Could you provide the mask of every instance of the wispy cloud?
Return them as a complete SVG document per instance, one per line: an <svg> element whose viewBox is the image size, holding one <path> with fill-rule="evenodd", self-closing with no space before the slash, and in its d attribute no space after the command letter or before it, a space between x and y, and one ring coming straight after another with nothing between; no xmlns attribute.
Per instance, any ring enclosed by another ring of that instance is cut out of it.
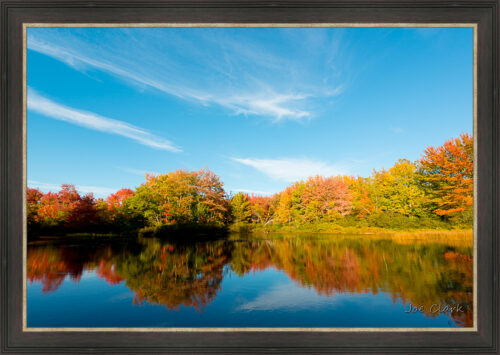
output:
<svg viewBox="0 0 500 355"><path fill-rule="evenodd" d="M95 186L75 185L75 189L80 193L86 194L88 193L92 193L99 197L104 197L110 194L114 193L120 189L112 188ZM32 180L28 180L28 186L32 188L37 188L43 191L48 192L55 192L60 190L62 184L57 184L41 182Z"/></svg>
<svg viewBox="0 0 500 355"><path fill-rule="evenodd" d="M404 129L403 128L394 126L395 127L392 127L390 128L393 133L398 134L403 133L404 131Z"/></svg>
<svg viewBox="0 0 500 355"><path fill-rule="evenodd" d="M274 179L288 182L292 182L305 179L308 177L316 175L331 176L347 174L350 172L345 167L320 161L303 158L263 159L251 158L232 158L233 161L249 166Z"/></svg>
<svg viewBox="0 0 500 355"><path fill-rule="evenodd" d="M133 140L143 145L158 149L167 150L173 152L179 152L182 150L169 141L160 137L154 135L139 127L134 126L122 121L104 117L94 113L64 106L48 99L40 95L32 89L28 90L28 109L50 118L67 122L94 130L122 136Z"/></svg>
<svg viewBox="0 0 500 355"><path fill-rule="evenodd" d="M204 102L207 98L202 95L195 92L190 92L186 89L175 86L171 86L156 80L152 79L129 70L124 69L117 65L112 63L99 60L88 56L75 50L64 48L52 43L41 42L32 37L29 37L28 46L29 49L46 55L61 61L78 70L83 70L88 67L92 67L116 76L131 81L135 84L151 87L172 95L182 98L191 97Z"/></svg>
<svg viewBox="0 0 500 355"><path fill-rule="evenodd" d="M292 283L288 283L286 284L279 284L274 286L269 289L265 290L258 296L252 300L240 305L237 309L241 311L245 311L249 312L254 311L296 310L319 309L317 308L334 305L339 302L336 298L323 296L319 296L313 289L298 287Z"/></svg>
<svg viewBox="0 0 500 355"><path fill-rule="evenodd" d="M56 59L80 71L92 69L101 71L114 76L142 89L151 88L181 99L204 105L217 105L229 110L236 115L251 115L269 117L274 121L311 119L316 109L314 98L336 96L342 92L343 86L337 79L328 81L318 77L318 72L327 77L333 69L331 63L308 62L313 52L338 51L338 45L315 42L315 47L296 48L298 41L290 42L289 47L296 51L295 56L283 57L283 51L279 52L240 33L229 37L222 29L191 29L188 34L180 29L135 29L134 31L115 29L102 32L103 43L90 42L79 30L30 29L28 36L28 48ZM318 71L317 65L324 65L326 69ZM288 32L282 32L280 37L286 37ZM321 29L313 29L316 35ZM338 78L337 72L332 77Z"/></svg>
<svg viewBox="0 0 500 355"><path fill-rule="evenodd" d="M220 99L216 101L224 106L233 109L237 114L252 115L264 115L274 117L275 121L280 121L284 119L297 120L310 117L311 113L303 110L290 108L290 104L294 102L298 102L307 98L305 95L278 95L271 93L268 95L259 95L254 97L242 96L243 97L234 96L227 99Z"/></svg>
<svg viewBox="0 0 500 355"><path fill-rule="evenodd" d="M264 196L268 196L272 194L271 192L265 191L255 190L247 189L231 188L227 190L233 193L237 193L239 192L256 195Z"/></svg>

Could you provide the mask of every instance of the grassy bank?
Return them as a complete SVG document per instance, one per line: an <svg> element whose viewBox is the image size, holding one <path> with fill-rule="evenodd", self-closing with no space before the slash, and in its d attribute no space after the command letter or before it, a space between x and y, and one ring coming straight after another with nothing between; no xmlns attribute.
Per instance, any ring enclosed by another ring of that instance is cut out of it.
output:
<svg viewBox="0 0 500 355"><path fill-rule="evenodd" d="M415 228L411 229L395 229L371 227L343 227L336 225L304 225L295 227L290 225L282 226L268 226L252 224L238 224L231 226L231 230L236 233L243 233L249 235L261 235L266 238L309 238L315 235L319 237L323 235L337 239L356 239L371 240L388 239L398 244L412 245L445 244L449 246L472 248L473 244L473 232L472 228L438 229L419 229Z"/></svg>
<svg viewBox="0 0 500 355"><path fill-rule="evenodd" d="M369 226L346 226L330 223L322 223L295 225L290 224L284 225L271 224L267 225L263 224L249 224L239 223L230 226L230 230L234 232L239 232L248 233L252 232L269 233L321 233L344 234L403 234L424 233L429 235L434 234L442 234L448 232L463 232L467 233L472 231L472 227L457 226L453 227L446 225L440 226L436 228L408 226L409 227L401 227L385 228Z"/></svg>
<svg viewBox="0 0 500 355"><path fill-rule="evenodd" d="M452 235L461 237L465 236L472 236L472 227L454 226L444 224L433 228L425 227L418 228L414 226L385 228L370 226L344 226L332 223L291 224L281 225L276 224L242 223L237 223L227 226L222 225L190 224L173 224L145 227L120 233L112 232L105 233L85 232L78 232L72 231L68 233L61 231L57 233L45 233L37 235L28 234L29 240L35 240L43 236L60 237L66 237L86 239L130 237L168 237L174 239L199 239L218 238L226 236L230 233L236 233L249 234L254 233L259 234L263 233L288 234L292 235L299 234L323 234L362 235L369 236L374 235L389 236L387 235L398 236L409 240L416 237L432 238L433 236Z"/></svg>

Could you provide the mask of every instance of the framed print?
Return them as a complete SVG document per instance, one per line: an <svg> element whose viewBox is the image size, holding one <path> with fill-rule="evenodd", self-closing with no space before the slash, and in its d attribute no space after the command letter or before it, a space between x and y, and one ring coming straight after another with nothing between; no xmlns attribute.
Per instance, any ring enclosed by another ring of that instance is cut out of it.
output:
<svg viewBox="0 0 500 355"><path fill-rule="evenodd" d="M208 352L424 352L498 352L498 220L499 216L498 1L401 1L397 3L382 0L368 3L355 1L213 2L2 1L1 223L2 259L2 352L115 352L119 353Z"/></svg>

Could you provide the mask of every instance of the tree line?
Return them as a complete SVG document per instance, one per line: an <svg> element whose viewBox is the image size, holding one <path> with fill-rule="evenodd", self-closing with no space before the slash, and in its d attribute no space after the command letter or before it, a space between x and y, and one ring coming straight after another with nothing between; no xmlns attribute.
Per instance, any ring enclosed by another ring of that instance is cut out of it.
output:
<svg viewBox="0 0 500 355"><path fill-rule="evenodd" d="M472 227L473 183L473 137L465 132L458 137L448 140L439 147L428 147L416 162L400 158L391 169L374 170L370 177L340 176L312 176L305 180L293 183L284 190L271 196L260 196L243 193L227 194L219 177L208 169L196 171L179 170L160 175L146 174L145 182L134 190L122 189L104 199L96 199L92 194L80 195L73 185L62 185L61 191L44 193L37 189L27 188L28 229L30 234L82 232L101 233L122 233L143 230L164 230L185 226L196 228L223 228L231 225L273 228L333 225L344 227L423 228L450 227L468 228Z"/></svg>

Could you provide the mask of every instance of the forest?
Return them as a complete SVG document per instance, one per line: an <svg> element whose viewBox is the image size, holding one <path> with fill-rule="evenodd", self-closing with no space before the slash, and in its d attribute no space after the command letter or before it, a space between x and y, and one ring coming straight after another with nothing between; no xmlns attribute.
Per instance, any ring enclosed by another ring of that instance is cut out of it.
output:
<svg viewBox="0 0 500 355"><path fill-rule="evenodd" d="M158 235L187 230L213 232L228 230L254 230L277 231L298 230L324 232L396 230L429 229L472 229L473 181L473 136L464 132L459 137L450 139L437 147L429 146L415 162L400 158L390 169L374 170L370 177L350 176L312 176L305 180L296 182L271 196L259 196L242 193L230 194L225 191L221 179L207 168L197 171L179 170L160 175L146 174L144 183L134 190L125 188L105 198L95 198L92 194L80 195L73 185L62 185L61 191L44 193L38 189L27 188L27 207L28 235L32 237L42 235L65 235L82 233L99 234L149 234Z"/></svg>

